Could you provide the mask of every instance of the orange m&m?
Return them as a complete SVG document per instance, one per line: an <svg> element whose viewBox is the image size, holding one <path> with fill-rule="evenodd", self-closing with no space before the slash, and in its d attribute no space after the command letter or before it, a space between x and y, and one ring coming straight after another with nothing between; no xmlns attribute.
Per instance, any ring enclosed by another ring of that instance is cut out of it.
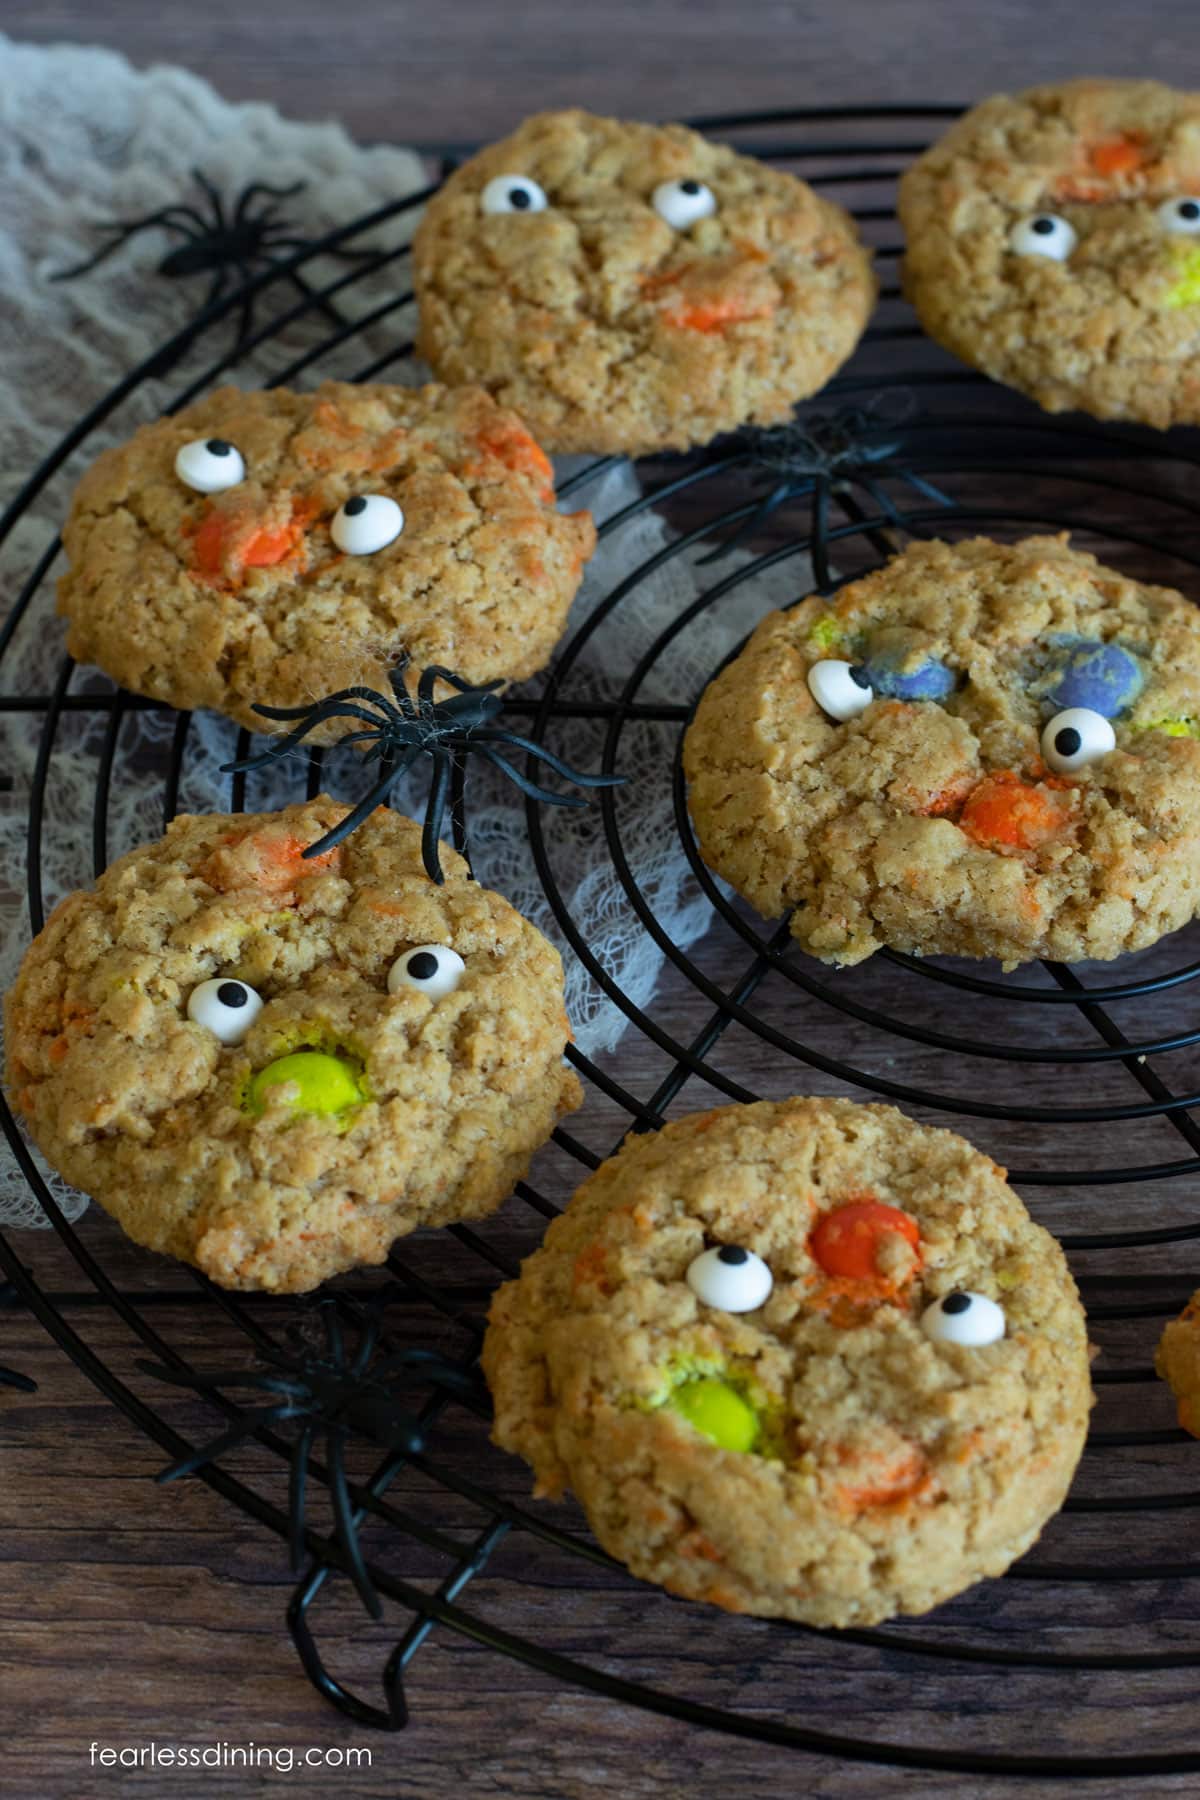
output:
<svg viewBox="0 0 1200 1800"><path fill-rule="evenodd" d="M900 1209L875 1200L849 1201L825 1214L819 1221L809 1238L809 1248L814 1259L826 1274L838 1278L873 1281L887 1278L888 1272L879 1266L876 1255L886 1237L900 1235L917 1252L919 1248L919 1231L916 1221Z"/></svg>

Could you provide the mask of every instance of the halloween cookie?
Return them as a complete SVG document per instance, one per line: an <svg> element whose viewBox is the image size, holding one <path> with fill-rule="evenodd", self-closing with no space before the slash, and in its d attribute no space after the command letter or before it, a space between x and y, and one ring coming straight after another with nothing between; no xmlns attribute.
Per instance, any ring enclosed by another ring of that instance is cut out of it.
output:
<svg viewBox="0 0 1200 1800"><path fill-rule="evenodd" d="M1200 1436L1200 1289L1192 1297L1179 1317L1169 1322L1162 1333L1155 1359L1156 1372L1170 1387L1176 1399L1179 1425L1194 1436Z"/></svg>
<svg viewBox="0 0 1200 1800"><path fill-rule="evenodd" d="M29 948L6 1006L7 1086L33 1137L55 1169L102 1204L137 1243L188 1261L225 1287L301 1293L338 1271L383 1261L393 1239L418 1227L483 1216L500 1206L562 1113L580 1104L579 1082L561 1060L569 1034L558 953L504 899L472 882L460 857L442 848L446 885L437 888L422 870L419 826L382 808L339 848L308 862L300 854L349 810L324 797L274 814L178 817L160 842L131 852L107 869L92 890L67 897Z"/></svg>
<svg viewBox="0 0 1200 1800"><path fill-rule="evenodd" d="M556 512L550 464L520 421L479 390L325 384L315 392L218 390L175 416L142 427L128 444L104 453L79 484L63 535L70 566L59 587L59 607L70 622L68 649L77 660L96 663L125 687L180 708L211 707L258 731L266 729L251 705L299 706L352 683L387 689L387 671L408 651L415 673L428 664L447 666L472 683L524 679L547 662L596 539L591 517Z"/></svg>
<svg viewBox="0 0 1200 1800"><path fill-rule="evenodd" d="M573 110L537 115L457 169L429 204L413 244L420 317L418 348L444 380L479 382L505 404L517 407L544 444L552 450L637 453L693 445L746 423L775 423L824 384L853 351L876 297L869 258L848 215L791 175L684 129L623 122Z"/></svg>
<svg viewBox="0 0 1200 1800"><path fill-rule="evenodd" d="M1200 615L1179 593L1129 580L1058 538L1036 537L1015 544L922 542L828 600L815 596L762 622L741 654L706 689L683 750L693 821L704 858L765 915L793 910L791 930L808 952L830 963L857 963L885 944L904 951L1001 958L1009 967L1038 956L1106 959L1149 945L1194 917L1200 903Z"/></svg>
<svg viewBox="0 0 1200 1800"><path fill-rule="evenodd" d="M575 1490L602 1545L640 1576L726 1608L839 1627L924 1611L1022 1555L1063 1500L1083 1445L1090 1398L1085 1320L1060 1248L1028 1215L997 1166L952 1132L919 1126L887 1106L795 1099L722 1109L678 1120L657 1134L634 1137L583 1186L519 1275L494 1296L483 1361L495 1402L495 1442L530 1461L542 1496Z"/></svg>
<svg viewBox="0 0 1200 1800"><path fill-rule="evenodd" d="M1099 417L1141 421L1157 427L1200 422L1200 96L1146 80L1082 80L989 99L965 115L904 175L898 207L905 233L904 286L926 330L947 348L1001 382L1024 391L1050 412L1076 407Z"/></svg>

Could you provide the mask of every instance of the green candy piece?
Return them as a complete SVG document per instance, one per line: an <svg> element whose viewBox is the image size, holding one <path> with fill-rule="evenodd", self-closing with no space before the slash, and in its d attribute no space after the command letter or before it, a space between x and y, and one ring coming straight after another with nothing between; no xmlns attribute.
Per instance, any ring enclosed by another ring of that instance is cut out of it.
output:
<svg viewBox="0 0 1200 1800"><path fill-rule="evenodd" d="M723 1449L743 1453L752 1452L759 1437L759 1421L754 1409L730 1384L716 1377L702 1377L682 1383L670 1396L667 1405L703 1435Z"/></svg>
<svg viewBox="0 0 1200 1800"><path fill-rule="evenodd" d="M283 1056L257 1072L250 1080L245 1099L246 1110L260 1116L265 1110L267 1092L284 1083L296 1085L296 1095L287 1104L293 1112L323 1115L334 1115L362 1102L364 1096L352 1066L336 1056L316 1051L300 1051Z"/></svg>

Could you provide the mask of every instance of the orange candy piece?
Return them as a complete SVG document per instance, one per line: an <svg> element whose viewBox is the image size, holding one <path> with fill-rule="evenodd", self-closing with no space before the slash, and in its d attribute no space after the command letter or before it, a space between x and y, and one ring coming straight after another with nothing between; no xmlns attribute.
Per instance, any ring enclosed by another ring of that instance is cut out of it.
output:
<svg viewBox="0 0 1200 1800"><path fill-rule="evenodd" d="M872 1281L887 1280L885 1272L878 1267L876 1258L881 1241L889 1235L901 1235L916 1252L919 1248L919 1230L915 1220L899 1209L875 1200L849 1201L825 1214L814 1229L809 1240L809 1249L814 1259L826 1274L838 1278Z"/></svg>
<svg viewBox="0 0 1200 1800"><path fill-rule="evenodd" d="M1050 789L1027 784L1013 771L1007 770L986 776L967 797L959 822L960 828L982 846L1003 851L1032 851L1061 833L1070 821L1070 810Z"/></svg>
<svg viewBox="0 0 1200 1800"><path fill-rule="evenodd" d="M1124 135L1094 145L1090 152L1090 163L1098 173L1107 177L1133 172L1141 167L1145 159L1144 147L1134 136Z"/></svg>

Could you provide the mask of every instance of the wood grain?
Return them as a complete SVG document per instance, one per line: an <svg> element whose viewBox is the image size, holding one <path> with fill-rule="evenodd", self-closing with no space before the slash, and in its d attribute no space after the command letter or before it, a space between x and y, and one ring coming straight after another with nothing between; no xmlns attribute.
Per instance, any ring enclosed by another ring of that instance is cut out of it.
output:
<svg viewBox="0 0 1200 1800"><path fill-rule="evenodd" d="M27 1800L130 1791L185 1796L268 1791L265 1775L101 1772L89 1764L90 1744L369 1746L373 1768L291 1776L293 1794L532 1796L790 1794L829 1798L1060 1793L1059 1785L988 1781L834 1761L706 1732L583 1693L437 1628L408 1673L413 1724L397 1737L363 1731L326 1708L302 1678L282 1621L291 1586L281 1542L196 1480L164 1490L150 1479L168 1458L115 1409L24 1312L0 1312L0 1357L38 1378L36 1396L0 1395L0 1791ZM963 99L995 87L1097 69L1185 78L1195 41L1193 0L1160 0L1148 29L1132 32L1127 3L1014 0L967 7L923 0L739 8L706 0L596 9L361 4L335 16L314 1L221 15L130 0L100 11L75 0L7 0L4 27L19 37L107 41L140 61L180 60L236 98L269 99L294 116L338 116L358 137L457 143L502 130L532 107L573 102L649 117L815 103ZM462 1599L482 1619L613 1673L764 1719L971 1749L1066 1745L1110 1754L1195 1744L1195 1672L1187 1669L1064 1677L879 1654L683 1607L615 1572L582 1564L514 1531ZM1195 1649L1195 1582L1065 1585L1023 1576L966 1595L924 1633L961 1644ZM1042 1105L1083 1093L1091 1105L1129 1092L1123 1071L1032 1073L1017 1083L1003 1065L954 1060L855 1020L775 974L754 997L755 1016L876 1080L936 1088L952 1102L1015 1092ZM1146 1369L1161 1320L1200 1277L1196 1256L1165 1246L1116 1256L1103 1248L1073 1253L1093 1310L1102 1370ZM69 1251L47 1232L22 1238L22 1254L90 1349L179 1430L205 1436L217 1417L137 1368L155 1349L101 1304ZM123 1292L161 1285L167 1296L142 1312L167 1347L206 1367L246 1360L245 1338L182 1273L149 1264L93 1209L79 1237ZM1088 1502L1195 1487L1195 1446L1171 1439L1169 1400L1153 1382L1103 1387L1097 1429L1157 1431L1163 1440L1088 1456L1076 1492ZM1023 1169L1179 1159L1187 1149L1164 1121L1095 1130L978 1120L965 1129L995 1155ZM1065 1027L1060 1009L966 1004L881 964L840 978L841 990L899 1021L1050 1044ZM1195 1555L1195 1509L1140 1514L1077 1511L1054 1523L1029 1567L1100 1559L1119 1565ZM1194 1184L1164 1181L1135 1189L1027 1188L1033 1209L1059 1232L1186 1220ZM387 1653L410 1621L396 1605L373 1627L340 1583L318 1603L320 1641L339 1677L373 1701ZM734 1027L712 1059L719 1076L763 1093L848 1091L843 1079L791 1063L755 1033ZM528 1503L524 1469L486 1448L477 1425L453 1413L435 1447L453 1476L490 1482L516 1505ZM488 1272L476 1254L442 1233L406 1247L406 1261L478 1307ZM465 1545L482 1522L475 1507L406 1471L388 1497ZM684 1044L704 1025L710 1007L679 972L665 971L655 1017ZM372 1538L388 1572L421 1586L442 1580L448 1564L409 1536ZM750 956L731 921L716 924L695 955L713 981L729 987ZM631 1032L611 1068L637 1095L651 1095L670 1062ZM508 1263L536 1242L539 1217L517 1201L479 1234ZM1115 1276L1167 1276L1147 1317L1111 1321L1101 1311L1122 1293ZM626 1115L594 1095L574 1129L597 1156L612 1149ZM252 1447L226 1463L268 1500L281 1499L280 1468ZM1190 988L1138 1013L1139 1030L1189 1028ZM552 1150L536 1176L545 1193L564 1200L578 1169ZM1189 537L1165 505L1156 515L1165 579L1183 579L1168 551ZM1093 503L1094 541L1148 519ZM1200 1061L1194 1050L1162 1061L1172 1081L1195 1084ZM693 1080L673 1110L709 1104L720 1092ZM1156 1796L1195 1793L1194 1776L1145 1783ZM454 1345L436 1320L413 1316L414 1335ZM1089 1783L1101 1800L1126 1800L1131 1782ZM923 1107L918 1116L964 1125L952 1108ZM283 1314L268 1304L254 1314L274 1330ZM551 1511L565 1529L582 1529L570 1508ZM1200 954L1195 931L1168 952Z"/></svg>

